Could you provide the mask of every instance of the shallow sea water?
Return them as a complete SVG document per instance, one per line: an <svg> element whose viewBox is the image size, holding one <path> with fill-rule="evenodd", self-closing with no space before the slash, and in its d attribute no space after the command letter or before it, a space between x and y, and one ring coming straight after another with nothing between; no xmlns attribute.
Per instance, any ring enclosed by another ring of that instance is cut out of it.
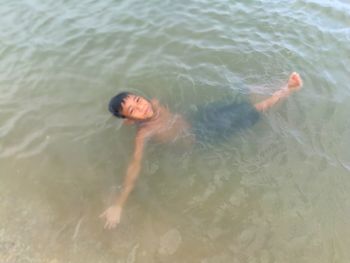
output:
<svg viewBox="0 0 350 263"><path fill-rule="evenodd" d="M135 1L74 1L0 0L0 258L0 262L101 263L120 262L198 262L202 263L281 262L350 262L350 229L350 122L349 117L350 77L350 3L346 1L269 1ZM292 71L298 71L304 80L304 88L264 114L260 122L246 132L237 134L223 144L212 145L204 150L183 151L176 145L150 144L147 148L139 181L125 208L121 224L113 231L105 231L98 215L111 204L113 197L118 191L133 149L134 128L125 127L106 110L109 99L119 91L130 90L151 98L155 97L175 112L186 114L199 105L242 94L257 101L267 97L281 86Z"/></svg>

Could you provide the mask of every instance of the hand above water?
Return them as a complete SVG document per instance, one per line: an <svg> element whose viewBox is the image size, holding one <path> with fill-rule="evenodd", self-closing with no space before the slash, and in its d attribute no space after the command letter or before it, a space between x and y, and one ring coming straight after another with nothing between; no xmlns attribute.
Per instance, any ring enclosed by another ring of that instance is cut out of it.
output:
<svg viewBox="0 0 350 263"><path fill-rule="evenodd" d="M122 207L117 205L112 205L114 206L111 206L103 212L100 216L100 218L105 218L106 220L106 222L104 226L105 229L111 229L115 228L120 221L122 211Z"/></svg>

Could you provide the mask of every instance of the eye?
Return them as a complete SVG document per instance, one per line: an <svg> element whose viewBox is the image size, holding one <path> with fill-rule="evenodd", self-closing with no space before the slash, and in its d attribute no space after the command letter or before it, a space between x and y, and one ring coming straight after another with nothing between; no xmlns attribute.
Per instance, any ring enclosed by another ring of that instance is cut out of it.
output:
<svg viewBox="0 0 350 263"><path fill-rule="evenodd" d="M140 99L139 96L136 100L137 104L140 100Z"/></svg>

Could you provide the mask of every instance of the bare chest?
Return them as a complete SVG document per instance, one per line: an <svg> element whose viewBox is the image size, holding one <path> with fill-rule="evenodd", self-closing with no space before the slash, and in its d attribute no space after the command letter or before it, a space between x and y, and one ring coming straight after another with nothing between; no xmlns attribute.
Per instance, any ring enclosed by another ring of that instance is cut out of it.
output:
<svg viewBox="0 0 350 263"><path fill-rule="evenodd" d="M165 109L162 110L158 118L140 127L149 136L146 136L153 139L156 141L165 143L175 141L180 138L184 137L189 131L190 126L184 118L180 115L171 113Z"/></svg>

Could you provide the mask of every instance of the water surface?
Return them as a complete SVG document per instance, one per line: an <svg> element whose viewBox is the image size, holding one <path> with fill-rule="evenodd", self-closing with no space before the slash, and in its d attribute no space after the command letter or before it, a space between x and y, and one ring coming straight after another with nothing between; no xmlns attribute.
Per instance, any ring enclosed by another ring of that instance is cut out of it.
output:
<svg viewBox="0 0 350 263"><path fill-rule="evenodd" d="M0 262L102 262L226 262L349 262L350 168L349 74L350 6L347 1L269 1L114 1L110 0L92 1L2 1L0 16ZM124 126L107 111L108 100L117 93L126 90L137 92L150 98L155 97L174 111L186 114L196 106L242 94L257 101L267 97L282 85L291 71L299 71L304 80L303 90L264 114L260 122L248 131L234 136L224 144L215 145L205 151L182 151L174 145L151 144L147 148L140 179L125 208L121 224L115 231L105 231L98 216L112 201L113 197L119 190L133 147L134 129Z"/></svg>

